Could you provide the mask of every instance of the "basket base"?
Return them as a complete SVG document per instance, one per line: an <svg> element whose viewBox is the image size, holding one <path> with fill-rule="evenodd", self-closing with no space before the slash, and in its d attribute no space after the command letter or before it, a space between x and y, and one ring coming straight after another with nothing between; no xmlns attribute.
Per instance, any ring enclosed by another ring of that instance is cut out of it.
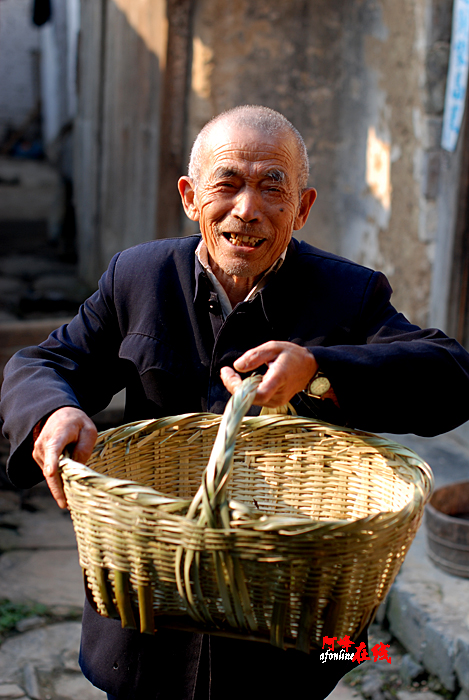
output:
<svg viewBox="0 0 469 700"><path fill-rule="evenodd" d="M140 632L152 635L160 628L178 630L198 634L205 634L247 641L272 644L272 639L264 634L258 634L245 630L234 630L230 628L217 628L196 622L188 615L171 615L157 614L152 616L151 622L147 618L144 623L140 619ZM110 619L120 619L123 628L138 630L139 610L131 610L131 614L123 615L114 607L114 614L104 615L99 611L87 581L86 573L83 569L84 584L86 597L93 610L103 617ZM297 639L283 635L282 643L279 647L283 649L294 649L307 653L320 650L324 648L313 639L308 640L308 649L299 646ZM351 634L354 639L358 638L373 620L375 612L362 626ZM126 603L130 607L130 598L126 595Z"/></svg>

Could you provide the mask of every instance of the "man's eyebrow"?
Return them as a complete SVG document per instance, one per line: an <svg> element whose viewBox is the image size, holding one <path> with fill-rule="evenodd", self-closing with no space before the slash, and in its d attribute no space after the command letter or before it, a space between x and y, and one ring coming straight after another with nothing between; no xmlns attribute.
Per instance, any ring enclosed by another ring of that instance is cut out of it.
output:
<svg viewBox="0 0 469 700"><path fill-rule="evenodd" d="M222 167L224 166L218 168L214 171L213 176L216 179L221 179L226 178L235 177L242 174L236 167ZM286 176L285 172L279 169L275 168L275 169L270 170L263 175L264 179L268 179L274 182L282 183L286 181Z"/></svg>
<svg viewBox="0 0 469 700"><path fill-rule="evenodd" d="M265 176L266 179L269 179L275 182L283 183L286 179L286 173L281 170L277 169L273 169L266 173Z"/></svg>
<svg viewBox="0 0 469 700"><path fill-rule="evenodd" d="M234 177L240 174L239 170L233 167L219 167L214 171L213 176L216 179L220 179Z"/></svg>

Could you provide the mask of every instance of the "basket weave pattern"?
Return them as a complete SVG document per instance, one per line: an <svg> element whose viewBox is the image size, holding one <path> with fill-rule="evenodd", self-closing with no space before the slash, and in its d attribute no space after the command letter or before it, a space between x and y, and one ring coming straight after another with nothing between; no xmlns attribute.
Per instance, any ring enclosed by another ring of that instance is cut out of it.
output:
<svg viewBox="0 0 469 700"><path fill-rule="evenodd" d="M88 467L64 458L61 463L65 490L76 533L81 564L92 601L102 615L121 618L123 625L151 633L159 624L269 641L278 646L295 646L303 651L322 646L322 636L356 636L372 619L396 575L420 523L424 505L432 491L432 477L428 466L413 452L383 438L298 417L268 416L242 419L230 472L208 495L200 487L222 417L211 414L195 414L133 424L101 434ZM209 514L191 504L198 489ZM223 507L212 506L224 489L227 493Z"/></svg>

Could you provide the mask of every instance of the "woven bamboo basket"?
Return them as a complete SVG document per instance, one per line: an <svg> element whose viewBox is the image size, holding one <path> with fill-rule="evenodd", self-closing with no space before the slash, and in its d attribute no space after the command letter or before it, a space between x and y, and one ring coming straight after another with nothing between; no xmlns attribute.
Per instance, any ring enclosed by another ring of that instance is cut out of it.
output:
<svg viewBox="0 0 469 700"><path fill-rule="evenodd" d="M430 468L411 450L378 436L299 417L277 415L243 418L251 404L259 379L251 376L231 400L223 417L212 414L190 414L132 424L101 433L88 467L63 456L61 466L66 496L73 520L88 598L100 614L122 620L122 625L150 633L163 626L266 641L280 647L295 647L306 652L322 646L323 635L354 638L370 623L396 575L420 523L425 503L431 495L433 480Z"/></svg>

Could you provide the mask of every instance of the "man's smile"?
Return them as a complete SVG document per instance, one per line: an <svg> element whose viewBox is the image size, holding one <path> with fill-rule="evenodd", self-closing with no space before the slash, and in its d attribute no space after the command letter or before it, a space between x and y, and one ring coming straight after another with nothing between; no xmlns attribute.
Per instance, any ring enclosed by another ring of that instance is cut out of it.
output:
<svg viewBox="0 0 469 700"><path fill-rule="evenodd" d="M223 232L223 235L232 245L240 247L251 247L255 248L260 246L266 239L248 235L244 234L229 232Z"/></svg>

